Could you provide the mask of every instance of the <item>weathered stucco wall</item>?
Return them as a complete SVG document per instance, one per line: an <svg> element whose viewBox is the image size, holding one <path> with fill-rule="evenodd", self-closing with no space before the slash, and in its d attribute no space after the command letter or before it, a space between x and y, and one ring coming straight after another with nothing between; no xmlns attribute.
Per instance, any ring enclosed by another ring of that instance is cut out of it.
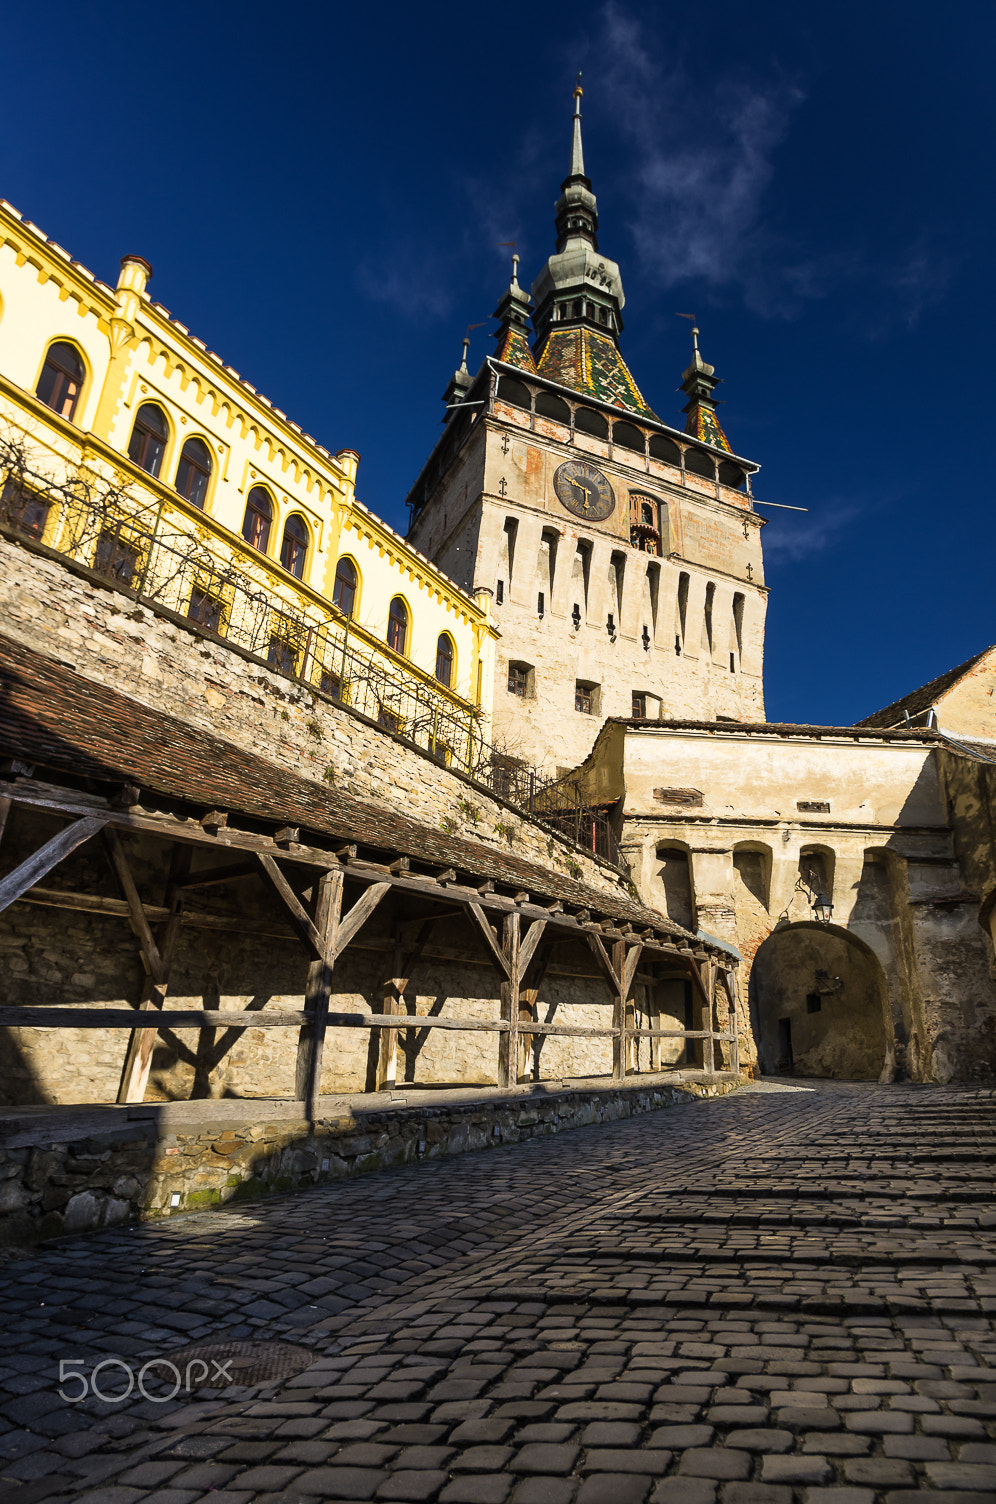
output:
<svg viewBox="0 0 996 1504"><path fill-rule="evenodd" d="M494 413L476 423L455 458L439 477L411 532L411 540L466 589L485 587L494 591L493 619L502 632L495 663L494 722L497 741L513 753L550 769L575 767L588 755L604 717L631 715L633 693L646 694L648 716L761 717L765 592L759 521L743 493L499 402ZM584 456L597 462L616 494L613 512L598 523L578 519L561 504L552 482L558 465ZM656 557L630 545L630 502L633 495L651 500L667 534ZM508 694L508 664L528 664L533 672L527 698ZM575 684L597 686L592 714L575 710ZM587 571L579 566L578 543L590 549ZM612 558L625 561L618 574ZM577 605L580 625L571 619Z"/></svg>
<svg viewBox="0 0 996 1504"><path fill-rule="evenodd" d="M622 849L643 899L671 917L736 945L744 958L740 983L749 985L754 1032L741 1037L742 1058L750 1060L757 1045L765 1070L788 1054L778 1047L778 1021L789 1024L797 1072L862 1077L906 1073L918 1081L984 1079L995 1073L996 989L993 984L992 943L980 923L980 908L996 890L992 850L993 801L980 763L946 753L936 736L863 737L829 730L804 736L768 730L607 727L586 779L592 796L623 798ZM834 962L818 962L808 929L817 890L834 902L833 927L857 942ZM806 1004L826 983L816 972L845 979L816 1015Z"/></svg>

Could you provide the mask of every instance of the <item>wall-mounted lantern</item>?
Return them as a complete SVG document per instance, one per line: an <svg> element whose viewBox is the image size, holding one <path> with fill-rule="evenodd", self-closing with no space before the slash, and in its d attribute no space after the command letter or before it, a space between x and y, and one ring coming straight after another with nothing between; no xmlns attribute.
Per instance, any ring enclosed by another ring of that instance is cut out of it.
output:
<svg viewBox="0 0 996 1504"><path fill-rule="evenodd" d="M812 904L812 912L817 922L827 925L831 923L834 907L829 897L822 892L817 892Z"/></svg>

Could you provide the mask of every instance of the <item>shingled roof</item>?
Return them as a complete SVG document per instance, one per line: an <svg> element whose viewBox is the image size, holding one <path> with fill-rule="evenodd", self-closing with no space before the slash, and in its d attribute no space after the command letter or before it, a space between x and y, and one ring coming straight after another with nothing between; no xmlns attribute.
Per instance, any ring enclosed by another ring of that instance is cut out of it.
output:
<svg viewBox="0 0 996 1504"><path fill-rule="evenodd" d="M905 724L905 712L912 718L927 711L988 654L995 650L991 645L967 660L855 724L861 727L883 728Z"/></svg>
<svg viewBox="0 0 996 1504"><path fill-rule="evenodd" d="M51 770L110 783L130 782L169 802L234 812L251 819L299 826L322 846L328 840L375 848L461 871L577 906L669 936L690 937L680 926L625 896L593 888L545 866L465 838L445 834L397 810L360 800L324 783L308 780L218 737L142 704L0 635L0 751Z"/></svg>

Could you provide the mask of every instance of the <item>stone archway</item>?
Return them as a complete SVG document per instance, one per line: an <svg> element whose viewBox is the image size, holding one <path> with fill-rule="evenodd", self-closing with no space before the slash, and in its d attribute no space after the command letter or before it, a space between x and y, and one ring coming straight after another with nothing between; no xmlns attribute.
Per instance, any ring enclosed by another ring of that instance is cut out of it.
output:
<svg viewBox="0 0 996 1504"><path fill-rule="evenodd" d="M865 943L841 928L806 921L777 928L757 950L752 966L749 987L751 1016L762 1074L879 1080L891 1055L887 981L879 961Z"/></svg>

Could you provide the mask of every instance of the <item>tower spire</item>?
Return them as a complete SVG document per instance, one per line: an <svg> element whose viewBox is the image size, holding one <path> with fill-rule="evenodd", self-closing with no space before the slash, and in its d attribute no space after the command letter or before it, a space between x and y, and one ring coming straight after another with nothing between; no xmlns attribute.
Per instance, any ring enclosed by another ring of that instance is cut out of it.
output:
<svg viewBox="0 0 996 1504"><path fill-rule="evenodd" d="M581 99L583 95L581 84L581 73L579 72L574 92L575 106L572 129L572 143L570 177L585 177L584 168L581 126L582 117L581 112Z"/></svg>

